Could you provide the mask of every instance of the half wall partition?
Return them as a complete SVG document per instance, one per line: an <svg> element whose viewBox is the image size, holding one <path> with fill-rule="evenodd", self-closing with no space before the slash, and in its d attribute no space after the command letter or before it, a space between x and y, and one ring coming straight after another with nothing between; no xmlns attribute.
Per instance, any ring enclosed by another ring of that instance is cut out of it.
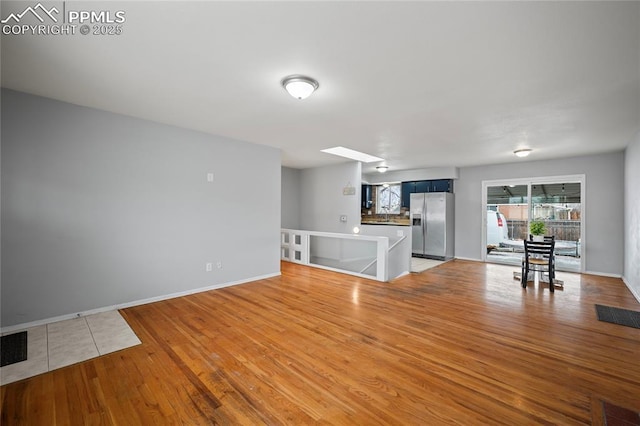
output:
<svg viewBox="0 0 640 426"><path fill-rule="evenodd" d="M340 272L385 282L396 277L389 277L389 262L397 261L394 256L396 246L405 240L405 236L394 239L389 237L296 230L281 229L281 259L287 261Z"/></svg>

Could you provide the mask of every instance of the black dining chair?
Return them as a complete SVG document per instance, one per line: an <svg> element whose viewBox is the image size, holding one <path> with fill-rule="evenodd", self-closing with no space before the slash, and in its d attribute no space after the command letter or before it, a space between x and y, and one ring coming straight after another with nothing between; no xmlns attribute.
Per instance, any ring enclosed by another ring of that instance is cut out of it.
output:
<svg viewBox="0 0 640 426"><path fill-rule="evenodd" d="M530 271L537 272L547 272L549 277L549 286L550 292L554 292L554 281L555 275L554 254L555 240L551 237L549 240L541 242L524 240L525 253L522 263L522 287L526 289L528 275Z"/></svg>
<svg viewBox="0 0 640 426"><path fill-rule="evenodd" d="M544 238L544 241L555 241L555 237L554 235L550 236L546 236L546 235L542 238ZM532 241L533 241L533 236L531 233L529 236L529 240Z"/></svg>
<svg viewBox="0 0 640 426"><path fill-rule="evenodd" d="M554 241L555 243L555 237L554 235L548 236L546 235L543 237L545 242ZM553 270L548 272L549 276L554 275L551 277L555 279L555 268L553 268ZM529 235L529 240L532 241L534 239L532 234ZM553 259L553 263L555 266L555 254L554 252ZM524 259L523 262L524 264Z"/></svg>

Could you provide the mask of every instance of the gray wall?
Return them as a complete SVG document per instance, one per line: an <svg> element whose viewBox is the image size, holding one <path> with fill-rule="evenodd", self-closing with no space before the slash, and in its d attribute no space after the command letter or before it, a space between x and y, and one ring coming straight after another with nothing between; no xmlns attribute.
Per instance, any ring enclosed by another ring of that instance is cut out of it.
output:
<svg viewBox="0 0 640 426"><path fill-rule="evenodd" d="M626 283L640 303L640 188L640 133L638 133L635 138L626 149L625 156L625 235L624 278Z"/></svg>
<svg viewBox="0 0 640 426"><path fill-rule="evenodd" d="M65 315L279 273L280 179L280 150L223 138L11 91L2 90L2 327ZM206 262L214 262L213 272L205 272ZM210 184L205 177L212 172L215 180ZM222 269L215 268L218 261L222 263Z"/></svg>
<svg viewBox="0 0 640 426"><path fill-rule="evenodd" d="M300 229L300 213L301 205L300 201L301 193L301 171L297 169L282 167L281 194L281 210L282 214L281 223L281 228L294 229Z"/></svg>
<svg viewBox="0 0 640 426"><path fill-rule="evenodd" d="M361 182L361 163L356 161L330 166L305 169L301 170L301 210L300 225L303 230L345 233L351 233L354 226L360 226ZM354 195L343 195L343 189L350 184L356 191ZM340 222L340 215L347 215L347 223Z"/></svg>
<svg viewBox="0 0 640 426"><path fill-rule="evenodd" d="M460 168L460 176L455 185L456 200L455 241L456 257L481 260L482 256L481 237L482 221L482 180L489 180L585 174L586 178L585 211L585 230L586 271L604 274L623 275L624 209L624 152L616 152L607 154L541 161L518 162L489 166Z"/></svg>

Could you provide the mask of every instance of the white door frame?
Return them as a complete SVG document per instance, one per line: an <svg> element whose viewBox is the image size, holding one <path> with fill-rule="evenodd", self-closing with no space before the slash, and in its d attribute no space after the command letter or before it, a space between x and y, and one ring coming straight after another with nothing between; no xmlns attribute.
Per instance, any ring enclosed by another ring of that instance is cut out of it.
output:
<svg viewBox="0 0 640 426"><path fill-rule="evenodd" d="M566 183L580 183L581 193L581 200L580 249L580 273L584 273L585 269L587 255L585 250L587 237L585 232L586 228L586 192L585 188L586 184L586 175L582 174L576 175L546 176L541 177L519 178L482 181L482 210L481 245L482 261L487 262L486 237L486 226L487 192L487 188L491 186L524 185L528 185L527 194L528 206L529 214L531 211L531 186L535 184Z"/></svg>

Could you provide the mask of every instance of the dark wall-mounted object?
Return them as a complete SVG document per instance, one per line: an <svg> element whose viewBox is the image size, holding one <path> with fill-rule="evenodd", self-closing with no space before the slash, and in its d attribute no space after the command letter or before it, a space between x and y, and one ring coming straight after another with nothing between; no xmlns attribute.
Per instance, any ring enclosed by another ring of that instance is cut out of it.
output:
<svg viewBox="0 0 640 426"><path fill-rule="evenodd" d="M361 207L365 209L368 209L372 207L373 203L373 187L374 186L370 185L363 184L362 187L361 197L362 201Z"/></svg>

